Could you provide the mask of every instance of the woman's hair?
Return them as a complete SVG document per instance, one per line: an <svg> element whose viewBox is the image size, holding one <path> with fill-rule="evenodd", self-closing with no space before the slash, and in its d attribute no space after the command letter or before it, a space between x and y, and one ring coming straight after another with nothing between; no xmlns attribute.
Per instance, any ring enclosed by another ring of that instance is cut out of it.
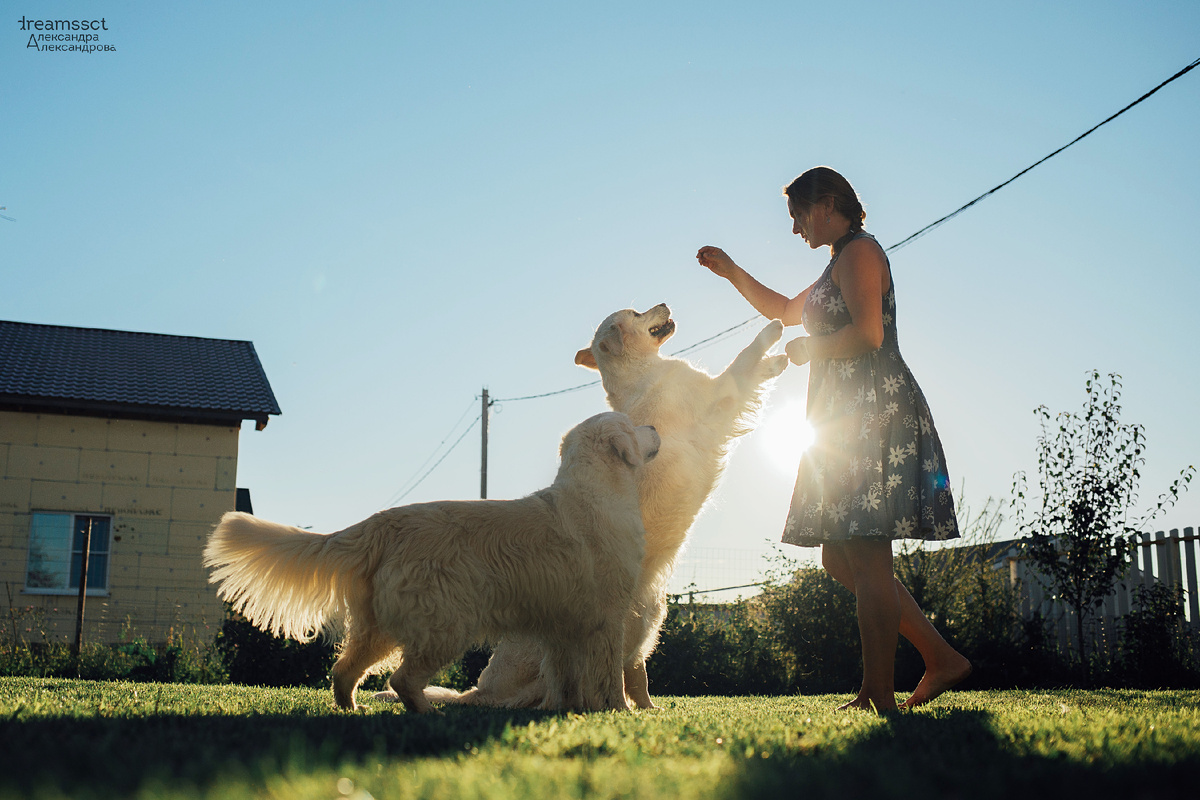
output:
<svg viewBox="0 0 1200 800"><path fill-rule="evenodd" d="M855 232L862 230L865 217L865 212L856 193L848 181L839 173L828 167L820 166L807 170L784 189L784 193L797 210L807 209L827 196L834 200L834 209L847 218L850 222L850 231Z"/></svg>

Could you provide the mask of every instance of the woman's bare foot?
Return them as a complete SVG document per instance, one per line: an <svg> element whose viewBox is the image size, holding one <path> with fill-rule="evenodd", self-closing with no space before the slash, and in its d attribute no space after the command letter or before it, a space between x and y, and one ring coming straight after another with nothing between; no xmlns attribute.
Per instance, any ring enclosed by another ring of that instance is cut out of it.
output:
<svg viewBox="0 0 1200 800"><path fill-rule="evenodd" d="M936 669L928 668L911 696L899 706L900 709L909 710L929 702L954 686L970 675L972 670L972 664L964 657L956 653L957 658L951 663Z"/></svg>
<svg viewBox="0 0 1200 800"><path fill-rule="evenodd" d="M852 700L838 706L836 710L841 711L855 709L870 708L869 701L865 700L861 695Z"/></svg>
<svg viewBox="0 0 1200 800"><path fill-rule="evenodd" d="M857 697L850 701L837 707L837 711L856 710L874 711L880 714L892 713L898 711L898 707L893 696L890 703L887 702L888 698L882 698L878 700L874 700L868 695L860 693Z"/></svg>

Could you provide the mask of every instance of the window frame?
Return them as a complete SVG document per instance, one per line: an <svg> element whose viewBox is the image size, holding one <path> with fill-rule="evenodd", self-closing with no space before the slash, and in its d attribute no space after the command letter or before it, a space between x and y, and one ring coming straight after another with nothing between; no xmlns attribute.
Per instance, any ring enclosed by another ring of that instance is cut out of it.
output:
<svg viewBox="0 0 1200 800"><path fill-rule="evenodd" d="M29 538L22 593L32 595L79 596L78 580L75 586L70 585L74 560L78 556L82 564L82 551L74 548L79 518L103 519L107 522L107 534L103 542L103 551L97 548L97 538L93 535L89 552L88 586L86 597L110 597L109 580L111 573L113 515L109 514L77 511L61 511L35 510L30 512ZM38 516L47 517L69 517L71 548L67 558L66 571L66 586L30 586L30 567L34 555L36 520ZM97 586L96 571L92 569L98 555L104 557L103 586Z"/></svg>

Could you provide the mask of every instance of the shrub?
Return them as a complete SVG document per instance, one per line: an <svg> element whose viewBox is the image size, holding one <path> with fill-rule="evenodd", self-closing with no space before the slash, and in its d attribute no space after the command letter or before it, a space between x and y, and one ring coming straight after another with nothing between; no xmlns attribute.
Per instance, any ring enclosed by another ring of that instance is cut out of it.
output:
<svg viewBox="0 0 1200 800"><path fill-rule="evenodd" d="M658 647L648 660L647 667L653 693L673 695L737 695L778 693L786 688L782 670L755 622L755 608L750 602L742 601L726 605L708 605L682 602L675 596L669 604Z"/></svg>
<svg viewBox="0 0 1200 800"><path fill-rule="evenodd" d="M764 636L783 672L784 684L789 690L807 693L843 692L857 690L861 677L861 654L854 595L831 578L822 568L804 568L795 570L787 581L780 581L778 567L775 576L764 589L758 600L763 612ZM781 556L780 564L788 564Z"/></svg>
<svg viewBox="0 0 1200 800"><path fill-rule="evenodd" d="M231 682L259 686L293 686L324 687L329 685L329 672L335 658L335 646L331 641L320 639L305 643L289 639L278 638L253 626L247 619L230 610L216 640L216 647L220 654Z"/></svg>
<svg viewBox="0 0 1200 800"><path fill-rule="evenodd" d="M1121 633L1115 667L1118 678L1126 685L1142 688L1164 688L1194 685L1198 678L1195 659L1193 655L1194 637L1184 629L1184 590L1179 587L1172 588L1161 582L1151 586L1139 585L1134 589L1133 610L1121 618Z"/></svg>

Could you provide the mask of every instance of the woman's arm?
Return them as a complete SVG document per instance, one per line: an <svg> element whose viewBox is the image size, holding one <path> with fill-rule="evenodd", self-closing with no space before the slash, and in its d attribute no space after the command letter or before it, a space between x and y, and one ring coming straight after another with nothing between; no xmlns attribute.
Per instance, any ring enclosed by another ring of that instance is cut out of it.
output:
<svg viewBox="0 0 1200 800"><path fill-rule="evenodd" d="M740 267L720 248L712 246L701 247L696 257L700 264L710 269L713 273L730 281L743 297L760 313L769 319L778 319L788 326L800 324L803 305L812 285L791 299L764 285Z"/></svg>
<svg viewBox="0 0 1200 800"><path fill-rule="evenodd" d="M858 239L848 244L835 264L832 277L841 290L851 322L831 334L804 338L803 346L790 344L786 350L793 361L802 356L805 349L809 359L852 358L877 350L883 343L882 299L888 288L890 280L885 256L877 244L867 239Z"/></svg>

